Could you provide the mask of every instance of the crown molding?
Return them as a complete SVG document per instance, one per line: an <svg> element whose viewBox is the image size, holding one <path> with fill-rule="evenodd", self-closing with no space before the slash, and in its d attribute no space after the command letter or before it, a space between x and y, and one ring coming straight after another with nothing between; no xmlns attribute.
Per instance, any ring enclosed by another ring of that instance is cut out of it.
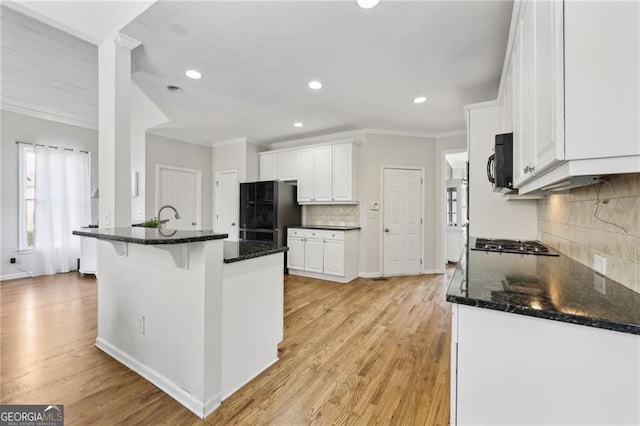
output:
<svg viewBox="0 0 640 426"><path fill-rule="evenodd" d="M459 129L461 130L458 130L446 132L436 134L436 138L438 139L443 138L457 136L466 136L468 132L464 129Z"/></svg>
<svg viewBox="0 0 640 426"><path fill-rule="evenodd" d="M141 42L123 33L117 33L115 37L115 42L121 46L122 46L130 50L132 50L136 48L142 44Z"/></svg>
<svg viewBox="0 0 640 426"><path fill-rule="evenodd" d="M239 137L241 138L236 138L228 140L211 143L210 146L214 148L224 146L239 144L243 143L247 143L247 138L245 137Z"/></svg>
<svg viewBox="0 0 640 426"><path fill-rule="evenodd" d="M494 100L483 102L465 105L463 107L464 111L468 111L478 109L482 109L491 107L500 106L501 105L500 101L496 99L497 100Z"/></svg>

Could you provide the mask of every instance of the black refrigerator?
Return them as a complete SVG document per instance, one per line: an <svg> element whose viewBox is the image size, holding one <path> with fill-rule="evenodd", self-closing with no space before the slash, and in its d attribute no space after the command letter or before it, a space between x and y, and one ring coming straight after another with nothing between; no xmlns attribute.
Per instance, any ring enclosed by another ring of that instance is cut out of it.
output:
<svg viewBox="0 0 640 426"><path fill-rule="evenodd" d="M301 225L301 208L297 203L297 187L283 182L273 181L260 181L262 182L240 183L240 233L239 237L241 241L262 242L271 242L276 243L278 247L286 245L286 237L285 233L286 227Z"/></svg>

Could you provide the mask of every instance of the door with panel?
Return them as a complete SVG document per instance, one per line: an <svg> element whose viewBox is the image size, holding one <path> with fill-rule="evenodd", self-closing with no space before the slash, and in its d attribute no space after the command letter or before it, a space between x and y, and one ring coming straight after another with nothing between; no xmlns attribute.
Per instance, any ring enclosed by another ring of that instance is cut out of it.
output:
<svg viewBox="0 0 640 426"><path fill-rule="evenodd" d="M289 269L304 270L305 268L305 244L303 236L291 236L291 234L288 238L287 243L289 250L287 253L287 266Z"/></svg>
<svg viewBox="0 0 640 426"><path fill-rule="evenodd" d="M332 201L332 147L330 146L314 148L313 153L313 201Z"/></svg>
<svg viewBox="0 0 640 426"><path fill-rule="evenodd" d="M344 250L344 241L336 238L330 238L331 231L325 231L324 246L323 252L324 256L324 273L329 275L344 276L345 274L345 267L344 263L345 259Z"/></svg>
<svg viewBox="0 0 640 426"><path fill-rule="evenodd" d="M231 171L216 172L215 191L215 226L216 232L225 233L229 235L228 240L238 241L238 226L239 214L238 210L239 202L239 194L238 173L236 170Z"/></svg>
<svg viewBox="0 0 640 426"><path fill-rule="evenodd" d="M421 273L422 223L422 201L422 171L414 169L383 168L383 227L383 276L417 274Z"/></svg>
<svg viewBox="0 0 640 426"><path fill-rule="evenodd" d="M304 251L305 255L305 270L311 272L323 273L323 261L324 253L323 246L322 231L316 231L317 235L305 234L305 241Z"/></svg>
<svg viewBox="0 0 640 426"><path fill-rule="evenodd" d="M180 218L176 220L174 212L170 209L164 209L159 220L168 220L165 226L167 229L190 230L195 230L200 229L201 225L200 209L201 203L201 174L200 170L187 169L170 166L158 165L156 171L157 187L156 212L162 207L166 205L172 206L178 211Z"/></svg>
<svg viewBox="0 0 640 426"><path fill-rule="evenodd" d="M306 149L298 151L298 177L297 198L299 202L306 201L311 201L314 195L314 149Z"/></svg>

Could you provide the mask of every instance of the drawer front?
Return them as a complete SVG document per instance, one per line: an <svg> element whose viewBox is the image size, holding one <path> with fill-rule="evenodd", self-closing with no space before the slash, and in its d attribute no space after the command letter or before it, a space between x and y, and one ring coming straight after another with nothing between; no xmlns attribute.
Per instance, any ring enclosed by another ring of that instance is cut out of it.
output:
<svg viewBox="0 0 640 426"><path fill-rule="evenodd" d="M303 229L299 229L291 228L289 229L288 230L288 236L291 237L303 237L304 235L304 231Z"/></svg>
<svg viewBox="0 0 640 426"><path fill-rule="evenodd" d="M345 237L345 235L344 231L339 231L325 230L324 233L324 239L327 240L337 240L344 241Z"/></svg>
<svg viewBox="0 0 640 426"><path fill-rule="evenodd" d="M323 232L325 231L319 230L312 230L306 229L305 228L304 233L305 238L311 238L322 239L323 237Z"/></svg>

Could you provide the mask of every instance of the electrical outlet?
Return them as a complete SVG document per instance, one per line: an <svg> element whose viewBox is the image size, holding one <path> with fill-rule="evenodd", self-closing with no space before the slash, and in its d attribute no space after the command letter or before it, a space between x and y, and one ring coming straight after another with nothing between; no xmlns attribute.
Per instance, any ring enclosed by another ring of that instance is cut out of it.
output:
<svg viewBox="0 0 640 426"><path fill-rule="evenodd" d="M13 264L15 264L17 260L16 257L11 257L10 259L10 263Z"/></svg>
<svg viewBox="0 0 640 426"><path fill-rule="evenodd" d="M142 315L138 315L137 320L137 332L140 334L144 335L145 333L145 317Z"/></svg>
<svg viewBox="0 0 640 426"><path fill-rule="evenodd" d="M606 276L606 258L603 257L596 254L594 254L594 270L600 274L604 276Z"/></svg>

